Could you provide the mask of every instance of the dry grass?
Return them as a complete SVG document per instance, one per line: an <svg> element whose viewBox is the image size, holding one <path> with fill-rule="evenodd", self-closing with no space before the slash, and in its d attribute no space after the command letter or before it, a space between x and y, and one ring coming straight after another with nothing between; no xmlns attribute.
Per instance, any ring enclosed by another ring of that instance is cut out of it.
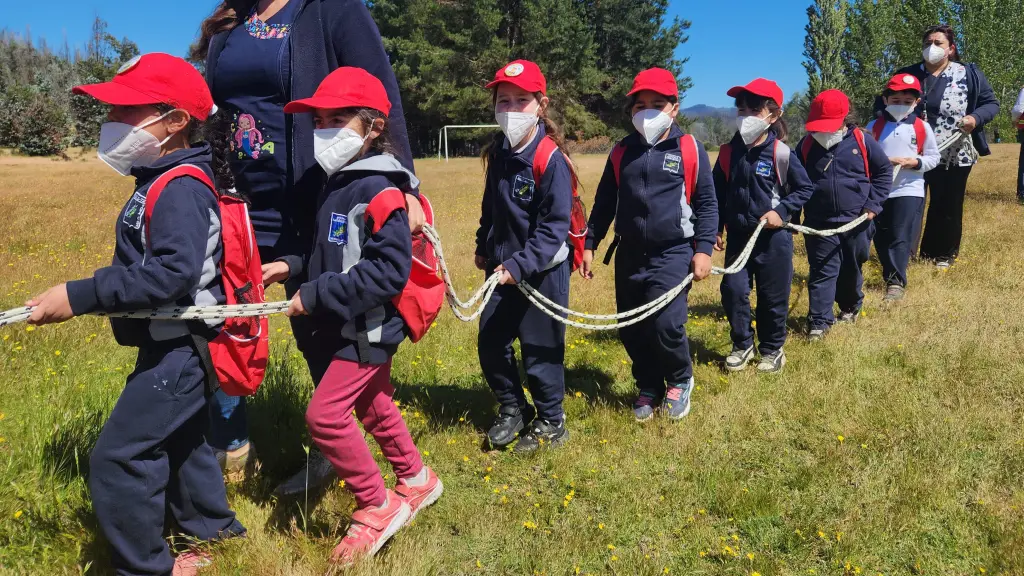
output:
<svg viewBox="0 0 1024 576"><path fill-rule="evenodd" d="M476 325L463 325L447 313L423 343L403 346L394 364L399 397L421 451L446 482L446 495L358 574L571 574L578 573L738 575L827 574L1024 574L1024 522L1021 334L1024 329L1024 259L1019 248L1021 208L1014 203L1015 146L1003 145L977 169L970 184L963 258L948 274L920 264L911 268L909 297L901 307L882 311L878 262L869 263L866 317L813 346L795 334L787 347L790 363L782 376L725 375L719 365L730 344L714 278L691 292L690 336L699 363L693 413L682 424L633 424L627 408L632 390L627 357L613 336L569 331L567 412L573 438L565 448L527 458L481 451L481 438L494 404L475 363ZM88 452L135 356L117 347L100 319L84 318L29 332L24 325L0 329L0 572L13 574L110 573L109 560L89 505L83 475ZM0 310L56 282L86 274L109 260L113 219L132 185L92 159L62 162L0 157ZM216 566L203 574L323 574L328 552L346 526L352 500L337 488L313 511L274 503L268 490L304 458L301 414L312 387L289 342L286 324L276 317L272 376L251 405L252 433L264 464L259 478L231 489L230 498L251 537L219 547ZM460 291L467 292L483 280L470 264L482 181L478 160L462 159L447 164L420 160L418 170L433 201ZM572 281L572 306L593 311L613 309L611 268L599 267L595 282ZM797 327L805 313L803 243L799 241L792 324ZM579 158L588 198L596 187L603 157Z"/></svg>

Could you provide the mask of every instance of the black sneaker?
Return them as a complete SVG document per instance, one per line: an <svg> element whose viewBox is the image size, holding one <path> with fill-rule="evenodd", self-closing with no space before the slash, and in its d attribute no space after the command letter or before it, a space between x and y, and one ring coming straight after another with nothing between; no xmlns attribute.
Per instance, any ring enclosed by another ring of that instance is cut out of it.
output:
<svg viewBox="0 0 1024 576"><path fill-rule="evenodd" d="M569 439L569 432L565 424L565 420L555 423L540 419L536 419L533 423L529 430L520 440L515 447L514 451L518 453L526 453L533 452L545 445L559 446Z"/></svg>
<svg viewBox="0 0 1024 576"><path fill-rule="evenodd" d="M486 434L492 448L498 449L503 448L511 444L533 419L535 415L535 409L528 404L522 409L501 407L498 415L493 424Z"/></svg>
<svg viewBox="0 0 1024 576"><path fill-rule="evenodd" d="M815 327L810 329L808 333L808 342L817 342L822 340L827 334L829 330L829 327Z"/></svg>
<svg viewBox="0 0 1024 576"><path fill-rule="evenodd" d="M313 492L326 488L338 477L333 466L319 450L311 447L307 464L300 470L287 480L276 488L275 495L281 498L292 498L301 496L308 491Z"/></svg>
<svg viewBox="0 0 1024 576"><path fill-rule="evenodd" d="M897 284L888 284L883 301L888 303L900 301L905 297L905 288Z"/></svg>

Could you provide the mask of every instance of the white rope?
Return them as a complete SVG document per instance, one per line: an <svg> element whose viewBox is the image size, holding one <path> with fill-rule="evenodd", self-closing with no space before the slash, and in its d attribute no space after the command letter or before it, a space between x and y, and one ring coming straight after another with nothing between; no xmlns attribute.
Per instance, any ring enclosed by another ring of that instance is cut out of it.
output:
<svg viewBox="0 0 1024 576"><path fill-rule="evenodd" d="M938 151L940 154L967 134L961 130L957 130L950 135L943 143L938 146ZM902 167L898 165L894 166L893 179L895 181Z"/></svg>

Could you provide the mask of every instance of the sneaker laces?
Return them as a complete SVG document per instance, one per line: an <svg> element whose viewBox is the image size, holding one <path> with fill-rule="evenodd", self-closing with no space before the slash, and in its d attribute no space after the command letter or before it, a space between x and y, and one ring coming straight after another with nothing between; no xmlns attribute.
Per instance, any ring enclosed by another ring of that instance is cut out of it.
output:
<svg viewBox="0 0 1024 576"><path fill-rule="evenodd" d="M667 398L668 400L676 402L681 400L683 392L683 387L671 387L667 392Z"/></svg>
<svg viewBox="0 0 1024 576"><path fill-rule="evenodd" d="M634 407L642 407L653 406L655 402L655 398L653 394L649 392L645 391L640 393L634 403Z"/></svg>

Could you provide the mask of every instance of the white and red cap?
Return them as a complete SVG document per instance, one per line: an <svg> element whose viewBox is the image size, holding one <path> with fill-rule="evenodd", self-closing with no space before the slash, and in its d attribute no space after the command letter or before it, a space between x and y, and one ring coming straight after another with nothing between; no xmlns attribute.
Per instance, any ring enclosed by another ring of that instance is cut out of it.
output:
<svg viewBox="0 0 1024 576"><path fill-rule="evenodd" d="M363 69L355 67L340 67L329 74L320 84L312 97L293 101L285 106L284 111L289 114L294 113L310 112L320 109L369 108L380 112L387 116L392 106L382 82L375 76Z"/></svg>
<svg viewBox="0 0 1024 576"><path fill-rule="evenodd" d="M494 79L484 87L490 89L504 82L512 84L528 92L546 94L546 80L538 65L531 61L519 59L509 63L495 73Z"/></svg>
<svg viewBox="0 0 1024 576"><path fill-rule="evenodd" d="M914 91L920 94L923 92L920 80L915 76L911 74L898 74L891 78L887 85L886 90L894 92L909 91Z"/></svg>
<svg viewBox="0 0 1024 576"><path fill-rule="evenodd" d="M182 58L162 53L151 53L135 57L121 67L111 81L73 87L73 93L88 95L106 104L118 106L132 106L166 104L185 111L198 120L205 121L216 109L206 81L196 68Z"/></svg>

